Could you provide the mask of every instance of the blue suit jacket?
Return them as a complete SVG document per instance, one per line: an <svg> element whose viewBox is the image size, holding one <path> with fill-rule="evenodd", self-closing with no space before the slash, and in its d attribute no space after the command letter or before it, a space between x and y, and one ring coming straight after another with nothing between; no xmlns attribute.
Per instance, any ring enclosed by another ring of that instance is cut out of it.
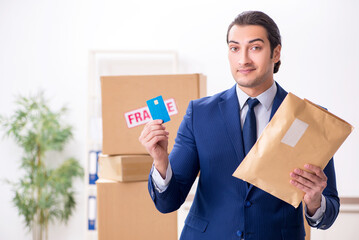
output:
<svg viewBox="0 0 359 240"><path fill-rule="evenodd" d="M184 240L255 239L261 240L266 239L275 240L280 239L303 240L305 235L302 204L296 209L285 202L253 186L248 187L246 182L231 176L245 156L243 148L238 99L236 93L236 85L233 88L213 96L191 101L178 131L174 147L169 157L173 172L173 176L166 191L160 193L155 190L150 176L149 179L149 191L158 211L165 213L177 210L185 200L194 181L200 171L199 182L193 204L187 217L181 236ZM327 186L323 193L326 198L326 210L323 218L317 227L325 229L332 225L339 211L339 200L337 192L333 160L332 158L324 170L328 178ZM278 90L274 99L271 116L275 113L287 94L277 83Z"/></svg>

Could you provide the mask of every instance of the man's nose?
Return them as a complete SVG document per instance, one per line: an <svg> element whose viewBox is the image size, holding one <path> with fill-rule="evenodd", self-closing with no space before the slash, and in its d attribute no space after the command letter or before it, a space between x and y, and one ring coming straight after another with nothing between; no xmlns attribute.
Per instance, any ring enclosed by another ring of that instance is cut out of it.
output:
<svg viewBox="0 0 359 240"><path fill-rule="evenodd" d="M238 64L241 65L245 65L251 62L250 56L249 55L247 51L241 51L239 54Z"/></svg>

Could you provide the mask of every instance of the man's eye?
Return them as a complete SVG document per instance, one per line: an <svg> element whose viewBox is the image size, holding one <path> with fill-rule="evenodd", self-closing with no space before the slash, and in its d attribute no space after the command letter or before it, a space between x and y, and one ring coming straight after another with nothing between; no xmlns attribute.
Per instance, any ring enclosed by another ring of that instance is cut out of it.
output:
<svg viewBox="0 0 359 240"><path fill-rule="evenodd" d="M256 51L257 50L261 50L261 47L257 46L254 46L250 49Z"/></svg>
<svg viewBox="0 0 359 240"><path fill-rule="evenodd" d="M235 52L239 51L238 50L238 48L236 47L230 47L230 51Z"/></svg>

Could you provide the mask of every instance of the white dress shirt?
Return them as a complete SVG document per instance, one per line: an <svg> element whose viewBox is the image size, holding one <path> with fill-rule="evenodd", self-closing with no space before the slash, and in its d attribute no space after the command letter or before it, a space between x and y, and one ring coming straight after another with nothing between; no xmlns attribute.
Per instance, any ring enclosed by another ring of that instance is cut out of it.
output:
<svg viewBox="0 0 359 240"><path fill-rule="evenodd" d="M277 91L277 87L274 81L271 87L261 94L256 97L260 103L254 107L254 111L256 116L257 134L257 138L258 138L268 123L269 121L275 96ZM172 177L172 169L169 163L166 173L166 177L167 178L163 179L157 170L153 165L152 174L152 179L155 187L157 191L161 193L166 190L170 181ZM249 96L239 88L237 83L236 89L236 93L238 98L240 109L240 116L241 126L243 129L245 118L248 110L247 99L251 97ZM311 218L307 214L307 208L305 208L305 212L306 216L314 227L316 224L317 226L323 217L326 207L326 203L325 198L322 194L321 206Z"/></svg>

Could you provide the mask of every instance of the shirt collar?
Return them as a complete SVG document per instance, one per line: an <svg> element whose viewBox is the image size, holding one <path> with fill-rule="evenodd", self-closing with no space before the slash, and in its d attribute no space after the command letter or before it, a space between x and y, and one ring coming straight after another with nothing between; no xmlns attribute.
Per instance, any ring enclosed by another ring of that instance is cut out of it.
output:
<svg viewBox="0 0 359 240"><path fill-rule="evenodd" d="M259 101L267 110L267 112L270 108L272 104L277 91L277 87L274 81L272 85L272 86L264 92L259 95L256 97ZM249 96L238 87L238 84L236 84L236 91L239 103L240 109L241 110L242 110L248 98L250 98L250 96Z"/></svg>

